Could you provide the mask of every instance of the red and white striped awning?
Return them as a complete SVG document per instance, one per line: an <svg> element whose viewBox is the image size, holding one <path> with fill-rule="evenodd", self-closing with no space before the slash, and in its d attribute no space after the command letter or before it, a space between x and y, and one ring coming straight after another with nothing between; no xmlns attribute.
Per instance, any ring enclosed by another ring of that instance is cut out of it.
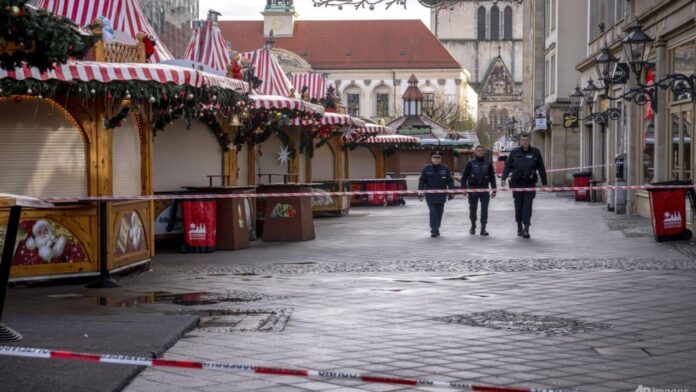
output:
<svg viewBox="0 0 696 392"><path fill-rule="evenodd" d="M292 75L292 84L295 88L297 93L301 93L304 86L308 87L309 98L318 100L322 99L326 95L327 85L325 74L309 73L298 73Z"/></svg>
<svg viewBox="0 0 696 392"><path fill-rule="evenodd" d="M382 125L374 124L370 123L366 123L361 127L356 129L355 132L362 135L374 135L391 134L396 133L396 130L387 127Z"/></svg>
<svg viewBox="0 0 696 392"><path fill-rule="evenodd" d="M416 137L411 136L397 135L380 135L368 138L360 142L363 144L420 144L420 139Z"/></svg>
<svg viewBox="0 0 696 392"><path fill-rule="evenodd" d="M292 119L291 125L302 126L325 125L335 125L340 126L342 125L354 127L362 127L366 124L364 121L346 114L342 114L330 112L325 112L321 120L307 120L299 118Z"/></svg>
<svg viewBox="0 0 696 392"><path fill-rule="evenodd" d="M109 20L114 31L125 33L134 39L139 32L143 32L153 37L156 41L155 52L152 56L151 63L175 58L164 45L147 20L137 0L40 0L37 6L55 14L66 17L81 26L88 26L97 18L102 16Z"/></svg>
<svg viewBox="0 0 696 392"><path fill-rule="evenodd" d="M8 78L17 80L34 79L38 80L81 81L85 82L96 81L104 83L135 80L142 81L152 81L163 84L187 85L193 87L216 87L243 92L248 91L248 84L241 81L203 72L193 69L161 64L110 63L83 61L75 61L59 65L50 70L41 73L37 68L25 66L11 71L0 69L0 79Z"/></svg>
<svg viewBox="0 0 696 392"><path fill-rule="evenodd" d="M212 20L208 19L203 22L202 26L194 28L192 37L187 49L184 59L207 65L212 68L219 71L225 72L227 65L231 63L229 55L230 49L219 28Z"/></svg>
<svg viewBox="0 0 696 392"><path fill-rule="evenodd" d="M291 95L291 90L293 86L271 51L265 48L252 52L243 53L242 56L248 58L254 66L256 74L263 82L260 87L256 89L258 94L263 95L273 95L287 97ZM299 98L299 91L296 91L294 96Z"/></svg>
<svg viewBox="0 0 696 392"><path fill-rule="evenodd" d="M257 109L274 109L283 110L281 109L297 110L303 112L317 114L324 114L324 106L314 104L294 98L270 95L252 95L248 97L253 101L252 108ZM291 121L299 120L296 118Z"/></svg>

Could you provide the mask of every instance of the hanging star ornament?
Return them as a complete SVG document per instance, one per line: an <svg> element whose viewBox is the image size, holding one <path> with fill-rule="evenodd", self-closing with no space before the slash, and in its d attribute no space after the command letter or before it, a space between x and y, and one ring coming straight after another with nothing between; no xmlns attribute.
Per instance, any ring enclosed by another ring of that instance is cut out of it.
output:
<svg viewBox="0 0 696 392"><path fill-rule="evenodd" d="M348 141L352 141L354 138L354 131L351 127L345 126L340 129L342 139Z"/></svg>
<svg viewBox="0 0 696 392"><path fill-rule="evenodd" d="M278 157L277 159L280 163L281 166L286 167L288 166L288 162L290 158L290 152L287 146L282 146L280 152L277 153Z"/></svg>

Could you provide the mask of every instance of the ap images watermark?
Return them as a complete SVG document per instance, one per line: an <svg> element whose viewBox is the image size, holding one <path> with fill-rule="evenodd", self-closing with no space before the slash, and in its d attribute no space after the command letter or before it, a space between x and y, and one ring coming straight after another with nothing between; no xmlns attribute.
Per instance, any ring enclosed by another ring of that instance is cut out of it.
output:
<svg viewBox="0 0 696 392"><path fill-rule="evenodd" d="M689 388L662 388L639 385L636 390L635 392L689 392Z"/></svg>

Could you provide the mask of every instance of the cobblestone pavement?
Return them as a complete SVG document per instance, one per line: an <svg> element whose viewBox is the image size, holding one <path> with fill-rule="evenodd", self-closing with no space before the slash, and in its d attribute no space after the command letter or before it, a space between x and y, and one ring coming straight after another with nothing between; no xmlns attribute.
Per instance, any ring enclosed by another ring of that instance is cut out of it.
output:
<svg viewBox="0 0 696 392"><path fill-rule="evenodd" d="M166 358L354 372L506 386L558 388L585 391L635 391L639 385L660 388L696 388L696 262L672 245L655 243L651 238L626 235L607 226L605 208L547 195L537 196L531 241L516 237L511 197L507 193L492 202L490 237L468 235L467 202L459 198L446 206L442 238L429 239L426 206L410 199L405 207L352 209L349 217L316 220L317 240L303 243L256 243L248 250L200 255L158 254L151 272L119 280L123 287L109 293L126 298L148 291L172 293L208 292L198 304L182 302L135 305L138 311L200 314L202 322L165 354ZM401 386L366 384L344 380L309 380L301 378L164 369L146 369L125 390L129 392L170 391L383 391L408 390Z"/></svg>

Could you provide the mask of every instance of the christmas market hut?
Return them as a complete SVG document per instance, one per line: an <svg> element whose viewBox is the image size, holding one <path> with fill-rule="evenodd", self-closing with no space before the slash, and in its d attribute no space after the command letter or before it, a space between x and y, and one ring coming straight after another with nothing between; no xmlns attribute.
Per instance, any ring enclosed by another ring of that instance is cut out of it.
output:
<svg viewBox="0 0 696 392"><path fill-rule="evenodd" d="M153 131L160 123L168 123L173 115L210 119L246 100L247 84L189 69L145 62L167 53L165 47L155 52L146 43L147 35L135 33L133 46L120 41L106 43L101 29L111 24L103 19L93 22L94 35L84 34L86 28L19 1L15 5L1 9L2 19L10 24L0 35L5 44L0 55L0 137L1 192L53 200L56 207L49 210L26 209L23 213L12 268L12 279L21 280L91 275L107 270L112 272L145 264L154 254L154 202L139 197L151 195L154 190L153 165ZM7 210L0 212L0 228L7 220ZM88 54L98 61L78 61Z"/></svg>
<svg viewBox="0 0 696 392"><path fill-rule="evenodd" d="M385 169L391 176L399 178L408 178L408 189L416 189L418 177L423 166L430 162L430 151L439 149L443 154L443 163L452 168L459 168L459 158L461 151L472 147L474 141L468 137L468 133L461 133L450 130L445 126L436 122L423 114L423 95L418 87L418 80L413 74L408 82L409 86L403 96L404 115L389 122L387 126L396 129L396 135L415 137L420 142L411 146L402 146L398 149L389 149L385 151L386 156Z"/></svg>

